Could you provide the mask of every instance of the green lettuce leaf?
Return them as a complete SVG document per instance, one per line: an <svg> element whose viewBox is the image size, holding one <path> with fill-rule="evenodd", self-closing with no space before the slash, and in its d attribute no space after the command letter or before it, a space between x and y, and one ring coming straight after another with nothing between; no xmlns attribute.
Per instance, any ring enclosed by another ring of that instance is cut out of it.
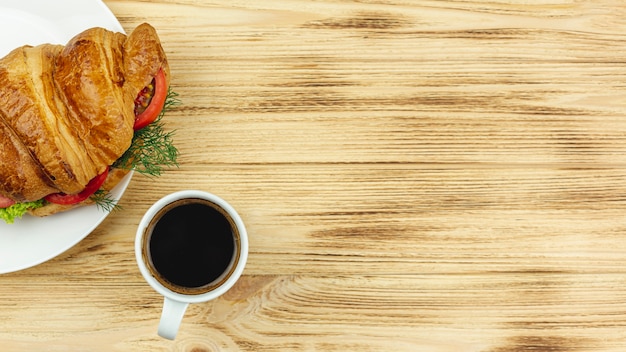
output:
<svg viewBox="0 0 626 352"><path fill-rule="evenodd" d="M12 224L16 218L20 218L29 210L38 208L44 205L45 201L43 199L31 202L19 203L14 204L6 208L0 208L0 219L2 219L8 224Z"/></svg>

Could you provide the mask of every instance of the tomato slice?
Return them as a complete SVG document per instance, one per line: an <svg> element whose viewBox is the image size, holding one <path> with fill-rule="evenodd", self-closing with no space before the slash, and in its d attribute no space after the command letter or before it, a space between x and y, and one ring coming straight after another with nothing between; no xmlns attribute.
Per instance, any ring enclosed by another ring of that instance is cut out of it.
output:
<svg viewBox="0 0 626 352"><path fill-rule="evenodd" d="M16 203L13 199L0 195L0 208L7 208Z"/></svg>
<svg viewBox="0 0 626 352"><path fill-rule="evenodd" d="M78 203L83 201L90 197L94 193L99 190L102 185L105 181L108 175L109 167L107 167L104 172L98 175L91 180L86 186L84 190L77 194L54 193L49 195L43 198L48 202L63 205L70 205Z"/></svg>
<svg viewBox="0 0 626 352"><path fill-rule="evenodd" d="M155 121L161 112L164 106L167 94L167 90L165 74L161 67L154 78L154 92L148 106L140 113L136 114L134 125L133 127L135 131L143 128ZM142 95L144 92L143 90L138 94Z"/></svg>

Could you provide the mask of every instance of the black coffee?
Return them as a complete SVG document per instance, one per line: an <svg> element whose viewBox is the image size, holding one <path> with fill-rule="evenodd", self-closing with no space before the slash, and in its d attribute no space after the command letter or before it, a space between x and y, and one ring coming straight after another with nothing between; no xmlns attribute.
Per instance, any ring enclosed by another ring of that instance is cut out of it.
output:
<svg viewBox="0 0 626 352"><path fill-rule="evenodd" d="M209 201L198 199L184 199L174 202L166 207L155 217L154 224L148 227L148 231L152 228L151 235L146 236L149 248L148 261L152 265L158 280L171 289L188 293L186 289L195 289L209 286L232 267L233 258L235 254L235 226L223 210ZM178 290L170 285L179 286Z"/></svg>

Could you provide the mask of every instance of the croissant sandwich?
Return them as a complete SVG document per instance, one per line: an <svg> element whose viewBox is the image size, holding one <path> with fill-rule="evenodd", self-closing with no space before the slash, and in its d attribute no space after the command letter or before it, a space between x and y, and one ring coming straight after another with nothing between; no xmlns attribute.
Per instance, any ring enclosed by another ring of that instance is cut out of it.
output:
<svg viewBox="0 0 626 352"><path fill-rule="evenodd" d="M164 133L160 120L162 113L171 103L172 94L169 89L170 71L167 59L155 29L148 24L142 24L128 35L109 31L102 28L91 28L75 36L65 46L49 44L19 47L0 60L0 216L8 223L28 212L36 216L45 216L93 202L106 204L106 194L132 169L158 175L162 166L176 165L177 152L171 143L171 133Z"/></svg>

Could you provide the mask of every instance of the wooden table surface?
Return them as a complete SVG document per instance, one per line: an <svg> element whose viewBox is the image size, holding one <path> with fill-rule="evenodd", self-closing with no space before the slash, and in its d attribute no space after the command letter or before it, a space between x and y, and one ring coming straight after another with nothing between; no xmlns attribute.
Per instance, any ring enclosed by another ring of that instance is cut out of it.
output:
<svg viewBox="0 0 626 352"><path fill-rule="evenodd" d="M291 0L178 0L136 1L106 0L106 4L128 32L144 21L156 26L171 64L172 86L184 103L167 116L167 128L176 130L175 141L181 153L179 167L154 180L136 174L120 203L126 210L111 214L94 232L76 246L52 260L32 268L0 276L0 350L5 351L465 351L473 352L570 351L626 351L626 2L617 0L317 1ZM142 214L160 197L181 189L202 189L223 197L239 211L249 231L251 253L243 276L236 286L216 301L189 306L175 342L155 335L163 299L147 285L138 271L133 250L135 231Z"/></svg>

